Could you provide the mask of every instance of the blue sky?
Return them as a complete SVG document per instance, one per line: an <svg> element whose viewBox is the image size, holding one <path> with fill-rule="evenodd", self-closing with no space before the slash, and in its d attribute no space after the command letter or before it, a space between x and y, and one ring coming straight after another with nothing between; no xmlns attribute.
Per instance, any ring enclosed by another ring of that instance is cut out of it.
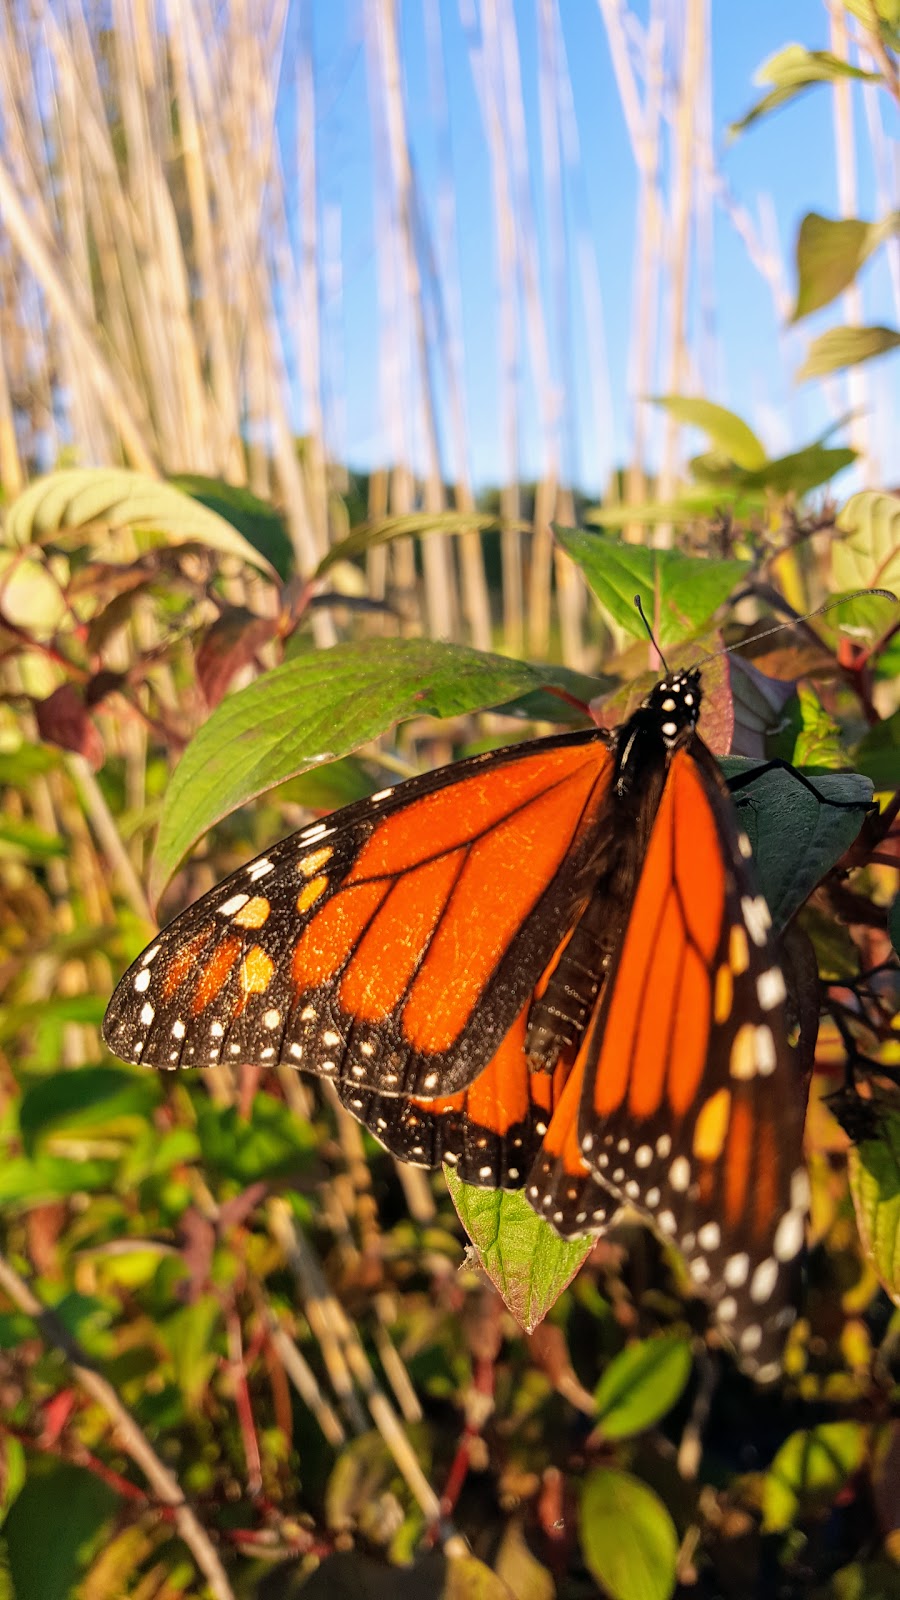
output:
<svg viewBox="0 0 900 1600"><path fill-rule="evenodd" d="M356 467L386 463L401 449L422 463L421 436L410 407L386 415L379 340L378 253L384 234L373 195L374 145L361 0L321 0L311 5L317 91L317 150L321 218L328 217L333 238L339 220L342 300L326 307L323 353L328 443ZM602 340L586 335L572 234L564 242L572 334L568 364L553 348L555 380L567 383L565 466L580 485L595 494L629 449L629 410L626 399L634 262L637 180L597 0L559 0L581 155L579 184L567 196L568 209L583 194L603 301ZM830 89L814 90L731 143L725 130L759 96L752 75L766 57L793 40L817 50L829 45L824 0L758 0L751 6L712 0L714 149L719 170L737 201L757 218L761 199L771 205L792 282L793 236L806 210L838 215ZM725 214L714 207L711 322L701 393L744 414L775 454L807 442L848 408L845 383L795 385L792 378L810 335L843 320L836 305L784 339L769 291ZM454 180L468 434L468 472L477 485L501 481L505 470L499 416L495 235L489 158L461 15L481 9L473 0L433 0L440 18ZM432 0L405 0L401 8L401 51L410 142L433 242L441 238L437 207L440 127L428 57L425 21ZM546 308L552 305L550 231L541 172L538 73L537 0L511 0L517 20L535 233L527 242ZM526 355L520 362L521 421L518 464L522 477L536 476L545 463L545 446L532 373ZM862 97L855 102L860 216L879 215ZM866 322L897 322L886 264L877 261L864 277ZM867 403L878 413L897 406L900 359L890 357L869 367ZM445 470L452 466L443 404L440 415ZM896 139L897 118L881 94L882 115ZM887 454L883 428L875 443Z"/></svg>

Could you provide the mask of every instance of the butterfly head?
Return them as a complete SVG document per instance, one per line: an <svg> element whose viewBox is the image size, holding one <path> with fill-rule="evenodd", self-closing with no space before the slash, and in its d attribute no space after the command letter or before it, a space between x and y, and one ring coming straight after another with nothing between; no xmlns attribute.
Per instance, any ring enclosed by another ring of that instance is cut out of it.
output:
<svg viewBox="0 0 900 1600"><path fill-rule="evenodd" d="M670 672L655 685L643 703L643 708L653 714L663 741L671 750L682 741L685 735L695 728L699 717L702 695L701 677L698 667L681 671Z"/></svg>

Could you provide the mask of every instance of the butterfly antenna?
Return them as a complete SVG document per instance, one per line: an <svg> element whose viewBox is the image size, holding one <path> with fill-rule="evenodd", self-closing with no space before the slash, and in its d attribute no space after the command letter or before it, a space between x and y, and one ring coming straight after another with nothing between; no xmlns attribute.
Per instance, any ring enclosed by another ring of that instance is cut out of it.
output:
<svg viewBox="0 0 900 1600"><path fill-rule="evenodd" d="M881 588L871 588L858 590L832 597L813 610L754 634L752 640L753 644L777 633L804 623L811 619L824 614L835 607L860 598L874 596L884 598L897 603L897 595L889 590ZM733 653L735 646L724 646L714 653L704 652L706 660L713 660L723 654Z"/></svg>
<svg viewBox="0 0 900 1600"><path fill-rule="evenodd" d="M648 635L650 641L659 656L664 672L668 675L669 669L665 658L644 611L640 595L636 593L634 597L634 603Z"/></svg>

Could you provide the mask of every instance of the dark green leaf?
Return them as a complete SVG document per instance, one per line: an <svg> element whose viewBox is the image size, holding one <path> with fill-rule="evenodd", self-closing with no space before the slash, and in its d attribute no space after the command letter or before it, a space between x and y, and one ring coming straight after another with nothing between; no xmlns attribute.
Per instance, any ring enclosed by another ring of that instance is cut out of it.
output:
<svg viewBox="0 0 900 1600"><path fill-rule="evenodd" d="M654 403L664 408L682 424L699 428L708 435L714 447L736 465L752 472L766 465L767 454L763 445L743 419L719 405L701 398L670 395L652 397Z"/></svg>
<svg viewBox="0 0 900 1600"><path fill-rule="evenodd" d="M113 1161L88 1159L77 1160L41 1154L33 1160L23 1156L8 1158L0 1166L0 1206L24 1209L66 1196L110 1189L117 1168Z"/></svg>
<svg viewBox="0 0 900 1600"><path fill-rule="evenodd" d="M900 1113L882 1107L878 1137L864 1140L850 1148L848 1154L850 1182L863 1247L880 1280L895 1303L900 1305Z"/></svg>
<svg viewBox="0 0 900 1600"><path fill-rule="evenodd" d="M579 1534L584 1559L591 1574L613 1600L668 1600L675 1588L678 1536L667 1509L651 1489L630 1474L609 1468L596 1468L588 1474L582 1490Z"/></svg>
<svg viewBox="0 0 900 1600"><path fill-rule="evenodd" d="M900 332L884 326L847 326L831 329L813 340L809 347L806 358L796 374L797 382L817 377L858 364L886 353L900 346Z"/></svg>
<svg viewBox="0 0 900 1600"><path fill-rule="evenodd" d="M159 1324L159 1331L171 1358L177 1383L189 1408L196 1409L201 1404L210 1378L218 1363L220 1353L215 1343L222 1315L222 1309L217 1297L205 1295L176 1311Z"/></svg>
<svg viewBox="0 0 900 1600"><path fill-rule="evenodd" d="M862 1465L868 1447L868 1428L857 1422L836 1422L793 1433L778 1452L766 1477L763 1490L763 1527L769 1532L787 1530L796 1519L798 1514L828 1507L847 1481Z"/></svg>
<svg viewBox="0 0 900 1600"><path fill-rule="evenodd" d="M271 1180L300 1175L310 1170L315 1154L315 1139L311 1127L295 1116L283 1103L264 1093L258 1093L254 1098L249 1119L243 1119L237 1108L203 1104L198 1115L198 1134L205 1163L215 1171L244 1185L263 1179Z"/></svg>
<svg viewBox="0 0 900 1600"><path fill-rule="evenodd" d="M625 1349L609 1363L595 1391L599 1426L607 1439L627 1438L652 1426L665 1416L681 1395L690 1373L692 1359L689 1339L676 1335L666 1335L636 1342Z"/></svg>
<svg viewBox="0 0 900 1600"><path fill-rule="evenodd" d="M800 498L826 482L855 462L857 451L844 447L829 448L816 443L788 455L773 460L758 472L746 475L743 480L744 486L766 489L778 494L792 494Z"/></svg>
<svg viewBox="0 0 900 1600"><path fill-rule="evenodd" d="M853 756L854 765L873 782L875 789L879 791L893 791L900 788L900 711L895 711L893 715L872 727L855 748Z"/></svg>
<svg viewBox="0 0 900 1600"><path fill-rule="evenodd" d="M892 213L881 222L869 223L859 219L830 219L816 213L809 213L803 218L798 235L796 256L798 285L797 300L792 319L796 321L830 303L851 284L862 266L875 249L900 228L900 213Z"/></svg>
<svg viewBox="0 0 900 1600"><path fill-rule="evenodd" d="M759 763L731 757L721 763L726 778L746 780L733 793L742 824L751 841L759 883L768 903L776 931L780 931L829 870L839 861L858 835L872 800L870 781L856 773L804 773L815 794L790 771L776 767L747 783L746 778Z"/></svg>
<svg viewBox="0 0 900 1600"><path fill-rule="evenodd" d="M30 1086L22 1097L19 1120L26 1151L31 1154L41 1139L60 1129L112 1132L124 1119L144 1121L161 1099L160 1079L147 1072L134 1073L124 1068L104 1065L57 1073Z"/></svg>
<svg viewBox="0 0 900 1600"><path fill-rule="evenodd" d="M831 554L833 580L838 589L881 587L896 592L900 586L900 496L866 489L852 496L838 515L837 528L843 536L832 545Z"/></svg>
<svg viewBox="0 0 900 1600"><path fill-rule="evenodd" d="M284 664L228 698L216 710L185 751L166 793L150 884L156 896L186 851L213 823L267 789L319 763L345 755L407 717L427 715L448 717L497 705L542 684L541 674L525 664L438 641L394 639L317 651Z"/></svg>
<svg viewBox="0 0 900 1600"><path fill-rule="evenodd" d="M121 1504L111 1489L96 1475L81 1468L46 1459L29 1463L29 1476L9 1514L4 1531L15 1600L70 1600L80 1590L80 1580L107 1524Z"/></svg>
<svg viewBox="0 0 900 1600"><path fill-rule="evenodd" d="M520 1192L506 1193L464 1185L450 1168L443 1168L451 1196L482 1265L514 1317L527 1333L539 1324L571 1280L592 1248L591 1239L563 1241L543 1219L539 1218Z"/></svg>
<svg viewBox="0 0 900 1600"><path fill-rule="evenodd" d="M790 44L769 58L754 75L754 81L759 84L772 83L773 89L756 103L729 131L734 136L743 131L755 122L818 83L850 79L879 82L881 76L854 67L840 57L826 51L811 52L799 44Z"/></svg>
<svg viewBox="0 0 900 1600"><path fill-rule="evenodd" d="M235 527L255 550L266 558L282 580L287 581L294 569L294 551L282 517L272 506L245 487L233 485L197 474L176 474L169 481Z"/></svg>
<svg viewBox="0 0 900 1600"><path fill-rule="evenodd" d="M582 530L555 528L557 540L581 568L595 596L618 624L634 637L646 639L646 632L634 604L634 594L641 593L646 612L663 648L698 632L751 568L750 562L689 557L675 551L651 549L621 542L597 533Z"/></svg>

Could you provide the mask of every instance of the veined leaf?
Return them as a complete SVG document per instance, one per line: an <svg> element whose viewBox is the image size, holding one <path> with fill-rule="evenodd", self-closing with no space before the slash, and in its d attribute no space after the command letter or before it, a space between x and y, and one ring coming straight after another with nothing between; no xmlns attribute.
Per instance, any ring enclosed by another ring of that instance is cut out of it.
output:
<svg viewBox="0 0 900 1600"><path fill-rule="evenodd" d="M594 1244L591 1239L564 1241L535 1213L521 1192L490 1191L462 1183L453 1171L445 1165L444 1172L451 1197L483 1267L516 1320L528 1333L538 1326L578 1270Z"/></svg>
<svg viewBox="0 0 900 1600"><path fill-rule="evenodd" d="M791 318L794 322L831 302L850 285L865 262L879 245L900 229L900 212L894 212L879 222L870 223L856 218L830 219L817 213L809 213L802 220L798 235L796 253L798 287L796 304Z"/></svg>
<svg viewBox="0 0 900 1600"><path fill-rule="evenodd" d="M862 327L846 326L831 329L812 341L805 360L795 375L798 382L814 378L864 362L886 353L900 346L900 332L884 326L872 326Z"/></svg>

